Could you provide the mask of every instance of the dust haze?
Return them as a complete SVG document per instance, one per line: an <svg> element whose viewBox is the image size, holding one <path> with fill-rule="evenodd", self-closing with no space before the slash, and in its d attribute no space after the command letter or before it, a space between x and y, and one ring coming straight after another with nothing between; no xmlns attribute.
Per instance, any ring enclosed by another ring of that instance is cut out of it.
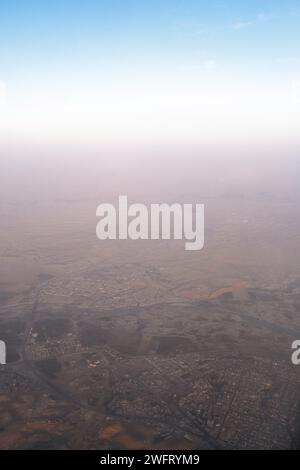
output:
<svg viewBox="0 0 300 470"><path fill-rule="evenodd" d="M7 366L0 366L0 449L197 449L300 448L300 371L291 362L291 343L300 337L300 272L299 257L300 233L299 146L248 144L243 145L159 146L70 147L66 146L2 146L0 161L0 337L7 345ZM205 203L205 245L203 251L187 253L181 240L99 241L96 237L96 207L103 202L115 203L120 194L127 195L130 203Z"/></svg>

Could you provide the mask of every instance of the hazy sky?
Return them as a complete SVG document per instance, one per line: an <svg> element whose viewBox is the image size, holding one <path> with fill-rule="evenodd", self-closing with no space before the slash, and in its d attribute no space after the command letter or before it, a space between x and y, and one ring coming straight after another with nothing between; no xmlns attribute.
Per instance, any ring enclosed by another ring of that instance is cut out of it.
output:
<svg viewBox="0 0 300 470"><path fill-rule="evenodd" d="M295 142L300 134L300 0L249 1L151 0L147 1L117 0L0 0L0 144L13 141L23 142L50 141L113 143L168 142L192 143L254 140Z"/></svg>

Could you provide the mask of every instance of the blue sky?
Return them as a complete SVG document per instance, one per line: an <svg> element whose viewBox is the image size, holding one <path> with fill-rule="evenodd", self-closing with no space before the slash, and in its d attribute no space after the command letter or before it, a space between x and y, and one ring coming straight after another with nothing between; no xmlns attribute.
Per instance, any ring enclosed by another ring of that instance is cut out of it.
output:
<svg viewBox="0 0 300 470"><path fill-rule="evenodd" d="M1 69L8 66L8 71L14 68L14 61L19 61L23 64L39 66L38 61L52 60L57 62L61 60L82 61L105 59L124 59L142 61L151 60L181 60L185 57L190 58L202 51L215 56L227 62L247 59L266 60L280 56L288 56L299 55L299 34L300 2L295 0L281 1L190 1L163 0L139 1L120 0L54 1L25 1L3 0L0 5L0 33Z"/></svg>
<svg viewBox="0 0 300 470"><path fill-rule="evenodd" d="M247 133L267 138L281 129L283 137L297 138L299 120L298 91L300 76L300 1L204 1L186 0L182 1L78 0L44 1L2 0L0 7L0 138L16 135L33 136L37 133L42 136L52 138L60 134L69 139L81 133L83 139L113 140L119 137L125 140L146 139L193 139L234 138ZM256 121L263 115L263 124Z"/></svg>

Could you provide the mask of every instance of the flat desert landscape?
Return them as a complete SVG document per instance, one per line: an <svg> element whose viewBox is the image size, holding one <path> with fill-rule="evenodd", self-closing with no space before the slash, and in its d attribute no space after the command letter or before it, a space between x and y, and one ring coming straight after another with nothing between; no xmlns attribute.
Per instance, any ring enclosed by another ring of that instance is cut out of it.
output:
<svg viewBox="0 0 300 470"><path fill-rule="evenodd" d="M249 177L250 171L231 162L231 167L209 170L209 174L191 171L186 179L172 175L166 180L164 172L148 171L139 178L139 170L99 170L101 185L91 185L91 177L82 172L64 185L64 175L55 175L57 185L41 193L42 181L36 181L39 197L23 190L31 174L31 169L23 170L19 196L9 195L15 188L2 185L0 248L0 338L7 344L7 365L0 367L0 449L288 449L300 447L300 369L291 362L291 343L300 337L300 272L299 257L300 235L300 195L297 185L297 168L284 180L272 166L269 180ZM205 245L202 251L186 252L182 240L97 240L95 232L97 203L104 201L115 201L118 187L133 202L197 202L205 204ZM239 177L242 170L246 172L247 185Z"/></svg>

